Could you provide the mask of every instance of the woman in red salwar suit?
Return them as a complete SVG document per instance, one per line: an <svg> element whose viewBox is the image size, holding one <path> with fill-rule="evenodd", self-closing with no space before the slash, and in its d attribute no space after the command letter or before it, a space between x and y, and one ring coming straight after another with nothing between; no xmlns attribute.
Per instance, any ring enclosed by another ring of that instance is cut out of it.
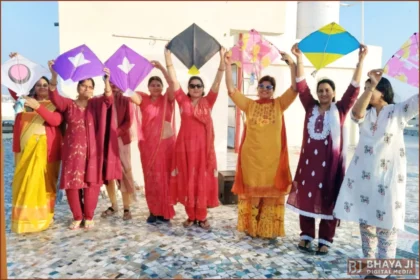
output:
<svg viewBox="0 0 420 280"><path fill-rule="evenodd" d="M73 214L73 221L69 227L72 230L80 228L83 220L84 226L87 229L94 227L93 217L97 204L101 184L102 186L104 175L104 160L106 121L107 110L112 105L113 99L112 91L109 82L110 71L105 68L104 71L107 76L105 80L105 92L103 96L93 98L94 82L91 78L80 81L77 86L78 96L76 100L71 99L60 96L57 90L57 74L52 67L55 61L49 61L49 66L52 76L49 88L49 98L56 107L58 111L62 113L67 124L67 128L64 137L62 151L62 166L60 184L60 188L65 190L70 208ZM80 189L83 189L83 210L79 194ZM113 159L107 161L107 165L114 162Z"/></svg>
<svg viewBox="0 0 420 280"><path fill-rule="evenodd" d="M175 92L175 98L180 108L181 120L181 126L176 140L173 164L171 175L171 199L174 204L178 202L184 205L189 218L183 223L184 227L189 227L196 223L201 227L205 229L209 229L210 225L207 220L207 208L215 207L219 205L218 194L218 177L216 157L214 146L214 130L211 112L217 98L220 85L225 69L224 60L225 48L220 49L220 64L213 84L208 94L204 97L204 83L200 77L194 76L189 79L187 95L184 93L177 79L169 50L165 52L165 57L170 79Z"/></svg>

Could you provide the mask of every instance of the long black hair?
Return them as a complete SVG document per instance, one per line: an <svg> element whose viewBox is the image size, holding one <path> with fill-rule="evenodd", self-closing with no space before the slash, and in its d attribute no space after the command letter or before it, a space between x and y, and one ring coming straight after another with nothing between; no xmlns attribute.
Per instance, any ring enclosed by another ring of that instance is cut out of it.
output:
<svg viewBox="0 0 420 280"><path fill-rule="evenodd" d="M377 86L376 85L376 90L382 93L382 97L384 101L388 104L395 104L394 99L394 92L391 84L389 80L383 77L382 77L379 82ZM367 79L365 83L371 83L371 78ZM367 108L368 109L369 109L373 106L369 104Z"/></svg>

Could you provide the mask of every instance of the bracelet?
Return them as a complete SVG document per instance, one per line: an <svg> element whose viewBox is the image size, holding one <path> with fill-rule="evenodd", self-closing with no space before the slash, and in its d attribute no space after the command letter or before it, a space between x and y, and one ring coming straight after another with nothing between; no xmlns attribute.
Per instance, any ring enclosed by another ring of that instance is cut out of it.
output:
<svg viewBox="0 0 420 280"><path fill-rule="evenodd" d="M57 83L51 83L50 81L50 85L53 86L57 86Z"/></svg>
<svg viewBox="0 0 420 280"><path fill-rule="evenodd" d="M173 64L169 65L165 66L168 68L173 66Z"/></svg>
<svg viewBox="0 0 420 280"><path fill-rule="evenodd" d="M219 68L218 70L223 72L224 71L226 70L224 69Z"/></svg>

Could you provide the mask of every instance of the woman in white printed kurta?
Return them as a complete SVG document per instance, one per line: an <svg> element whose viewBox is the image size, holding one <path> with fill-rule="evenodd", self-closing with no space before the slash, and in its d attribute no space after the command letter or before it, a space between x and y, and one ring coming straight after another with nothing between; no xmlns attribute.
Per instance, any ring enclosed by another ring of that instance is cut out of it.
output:
<svg viewBox="0 0 420 280"><path fill-rule="evenodd" d="M386 79L381 77L382 70L372 70L377 73L369 73L370 78L366 83L365 92L356 103L352 112L352 119L359 124L360 132L360 139L353 158L347 171L334 210L334 216L339 219L354 221L360 223L363 251L366 258L375 258L375 247L379 237L379 258L394 258L396 250L396 235L397 229L404 229L406 175L406 155L404 141L404 129L408 122L419 113L419 98L418 94L401 103L393 104L393 93L391 83ZM379 83L376 86L376 81L380 79Z"/></svg>

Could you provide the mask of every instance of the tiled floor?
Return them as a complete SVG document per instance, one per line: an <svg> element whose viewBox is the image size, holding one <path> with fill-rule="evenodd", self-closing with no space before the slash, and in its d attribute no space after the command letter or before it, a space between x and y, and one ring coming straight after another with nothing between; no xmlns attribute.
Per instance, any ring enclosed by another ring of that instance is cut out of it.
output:
<svg viewBox="0 0 420 280"><path fill-rule="evenodd" d="M299 239L298 215L286 209L286 237L273 240L252 239L236 231L237 212L235 206L222 206L209 210L209 220L213 228L209 232L196 227L184 229L180 223L187 217L181 205L176 207L177 215L170 224L147 225L145 221L148 215L147 206L142 196L133 208L133 220L126 222L121 220L122 213L108 219L96 218L96 227L89 231L80 230L74 231L66 230L71 216L66 200L57 206L55 224L47 231L35 234L18 235L10 233L10 224L7 225L8 274L10 278L198 278L210 278L214 279L231 278L350 278L346 273L347 258L361 258L360 241L358 225L346 222L342 222L336 233L334 244L329 255L324 257L303 254L297 250L296 245ZM407 187L407 197L408 201L406 231L399 232L398 249L398 257L418 258L418 137L407 140L407 147L413 156L409 158L408 176L412 179ZM11 198L10 183L13 169L6 171L6 201L7 221L10 219ZM298 149L290 148L292 171L296 168ZM12 166L10 141L6 141L6 166ZM106 199L100 198L97 214L108 206ZM236 155L230 154L228 160L228 166L234 167Z"/></svg>

